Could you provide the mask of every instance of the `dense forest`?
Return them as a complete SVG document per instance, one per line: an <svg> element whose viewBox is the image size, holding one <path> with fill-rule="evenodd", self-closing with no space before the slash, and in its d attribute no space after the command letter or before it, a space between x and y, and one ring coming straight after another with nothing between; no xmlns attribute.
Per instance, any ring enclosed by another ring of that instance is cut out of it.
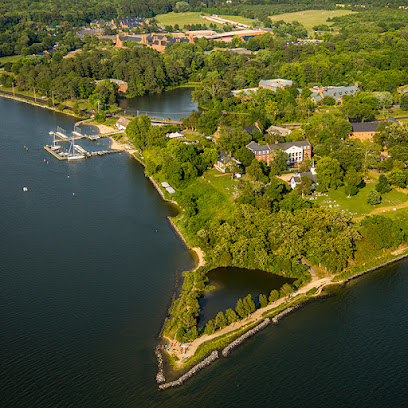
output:
<svg viewBox="0 0 408 408"><path fill-rule="evenodd" d="M278 120L306 116L311 107L305 102L302 107L295 103L298 87L308 93L306 88L315 85L351 85L357 82L362 90L394 93L398 87L408 82L408 32L406 27L395 29L390 27L408 16L408 11L398 11L398 22L393 18L393 14L386 11L377 13L381 24L367 25L358 18L341 20L339 24L344 26L338 35L327 34L321 44L287 45L285 37L273 36L269 33L250 39L247 43L234 38L232 46L242 46L258 53L251 56L225 51L206 52L214 46L205 39L198 39L195 44L174 44L167 47L165 53L159 53L151 49L136 47L118 51L114 49L103 50L92 38L85 39L84 52L65 60L58 51L53 57L28 57L6 68L14 73L17 86L21 90L35 88L44 93L52 89L59 99L88 97L93 91L92 81L114 77L129 82L128 96L159 92L169 87L190 81L203 81L203 87L195 96L201 106L212 105L209 114L219 115L221 111L245 110L249 112L257 111L257 105L266 103L261 94L246 104L237 105L237 98L226 98L230 90L257 86L260 79L280 77L294 80L294 85L290 91L276 94L277 99L268 106ZM78 39L69 32L61 37L67 48L75 48ZM5 42L2 47L8 47Z"/></svg>

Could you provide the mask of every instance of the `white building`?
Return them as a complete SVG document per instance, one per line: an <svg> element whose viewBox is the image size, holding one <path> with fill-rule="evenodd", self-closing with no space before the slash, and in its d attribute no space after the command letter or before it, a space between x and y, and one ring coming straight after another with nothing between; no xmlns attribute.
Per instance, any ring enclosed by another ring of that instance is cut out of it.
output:
<svg viewBox="0 0 408 408"><path fill-rule="evenodd" d="M127 125L129 124L131 120L124 117L121 117L116 123L116 128L117 126L118 130L126 130Z"/></svg>

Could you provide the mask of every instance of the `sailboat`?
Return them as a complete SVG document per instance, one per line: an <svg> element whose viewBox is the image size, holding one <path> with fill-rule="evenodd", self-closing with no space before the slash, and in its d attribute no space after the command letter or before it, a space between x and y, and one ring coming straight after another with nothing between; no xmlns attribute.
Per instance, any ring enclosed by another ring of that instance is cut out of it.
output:
<svg viewBox="0 0 408 408"><path fill-rule="evenodd" d="M85 158L86 156L82 154L75 151L74 139L74 135L73 134L71 144L69 149L67 159L70 160L76 160Z"/></svg>

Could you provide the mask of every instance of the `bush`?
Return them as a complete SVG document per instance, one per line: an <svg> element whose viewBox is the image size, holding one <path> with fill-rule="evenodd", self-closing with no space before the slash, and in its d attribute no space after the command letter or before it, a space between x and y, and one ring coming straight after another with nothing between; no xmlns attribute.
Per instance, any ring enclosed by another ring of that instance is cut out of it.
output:
<svg viewBox="0 0 408 408"><path fill-rule="evenodd" d="M335 99L331 96L324 96L322 100L321 99L321 104L323 105L330 106L334 106L336 103Z"/></svg>
<svg viewBox="0 0 408 408"><path fill-rule="evenodd" d="M381 201L381 195L378 191L374 190L371 190L369 194L367 199L367 203L373 205L379 204Z"/></svg>

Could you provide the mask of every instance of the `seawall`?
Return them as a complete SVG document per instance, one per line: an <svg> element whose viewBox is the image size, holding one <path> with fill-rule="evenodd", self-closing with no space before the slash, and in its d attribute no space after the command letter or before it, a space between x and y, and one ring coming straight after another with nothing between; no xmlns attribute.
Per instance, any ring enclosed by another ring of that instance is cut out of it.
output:
<svg viewBox="0 0 408 408"><path fill-rule="evenodd" d="M401 256L393 259L382 264L375 266L364 271L360 272L341 282L340 287L345 287L349 282L359 278L360 277L375 271L379 269L393 264L406 258L408 258L408 254L405 254Z"/></svg>
<svg viewBox="0 0 408 408"><path fill-rule="evenodd" d="M231 351L231 350L236 347L255 334L261 330L268 326L271 320L267 318L262 321L262 322L252 329L242 335L232 342L222 350L222 355L226 358Z"/></svg>
<svg viewBox="0 0 408 408"><path fill-rule="evenodd" d="M182 385L185 381L192 377L195 374L204 368L212 364L219 357L218 352L219 351L215 350L207 357L199 363L193 367L186 373L176 380L171 382L166 383L159 385L159 389L161 390L165 390L165 389Z"/></svg>

